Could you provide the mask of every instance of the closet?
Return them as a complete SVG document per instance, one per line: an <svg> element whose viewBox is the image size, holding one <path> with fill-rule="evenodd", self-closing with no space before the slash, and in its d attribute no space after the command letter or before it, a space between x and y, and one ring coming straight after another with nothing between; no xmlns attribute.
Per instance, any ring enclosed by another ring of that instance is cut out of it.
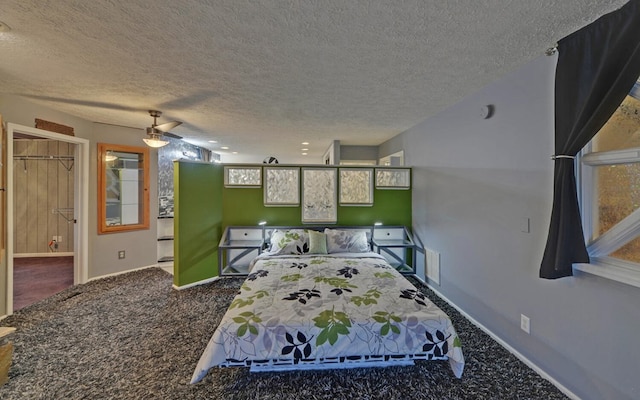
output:
<svg viewBox="0 0 640 400"><path fill-rule="evenodd" d="M13 151L14 209L13 215L14 229L14 272L13 277L14 311L19 309L56 293L74 284L73 257L74 229L73 224L74 184L74 144L48 139L21 138L15 137Z"/></svg>

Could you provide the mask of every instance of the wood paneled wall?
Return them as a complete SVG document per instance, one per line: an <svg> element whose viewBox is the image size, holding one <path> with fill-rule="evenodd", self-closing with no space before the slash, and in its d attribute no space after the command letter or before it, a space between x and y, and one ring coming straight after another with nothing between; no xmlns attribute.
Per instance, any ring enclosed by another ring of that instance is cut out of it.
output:
<svg viewBox="0 0 640 400"><path fill-rule="evenodd" d="M73 219L74 193L74 160L60 160L55 156L74 156L75 144L43 139L15 139L14 144L14 233L14 254L52 253L49 244L54 236L61 236L62 240L58 244L57 252L73 252L73 223L66 220ZM21 156L30 156L34 159L20 159ZM44 156L51 158L38 159Z"/></svg>

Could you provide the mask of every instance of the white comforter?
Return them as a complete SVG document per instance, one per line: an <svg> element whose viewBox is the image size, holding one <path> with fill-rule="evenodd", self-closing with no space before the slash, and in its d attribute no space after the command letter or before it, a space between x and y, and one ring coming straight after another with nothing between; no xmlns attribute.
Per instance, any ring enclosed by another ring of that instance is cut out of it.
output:
<svg viewBox="0 0 640 400"><path fill-rule="evenodd" d="M376 253L360 254L257 257L250 273L209 342L193 373L192 383L201 380L212 366L249 365L252 360L288 359L297 360L363 355L427 354L427 359L448 359L455 376L460 377L465 367L461 344L449 317Z"/></svg>

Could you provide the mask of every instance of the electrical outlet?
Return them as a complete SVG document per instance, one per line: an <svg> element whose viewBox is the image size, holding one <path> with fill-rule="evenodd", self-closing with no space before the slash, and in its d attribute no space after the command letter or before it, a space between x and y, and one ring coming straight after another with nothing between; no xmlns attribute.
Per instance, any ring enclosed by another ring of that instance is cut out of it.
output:
<svg viewBox="0 0 640 400"><path fill-rule="evenodd" d="M61 236L57 236L57 241L58 243L62 243L62 241L63 237Z"/></svg>
<svg viewBox="0 0 640 400"><path fill-rule="evenodd" d="M527 333L528 334L530 334L530 318L526 316L523 314L521 314L521 329Z"/></svg>
<svg viewBox="0 0 640 400"><path fill-rule="evenodd" d="M124 250L120 250L119 252L118 250L118 259L125 259L125 252Z"/></svg>
<svg viewBox="0 0 640 400"><path fill-rule="evenodd" d="M52 236L52 240L53 242L57 242L58 240L57 239L58 237L56 236Z"/></svg>

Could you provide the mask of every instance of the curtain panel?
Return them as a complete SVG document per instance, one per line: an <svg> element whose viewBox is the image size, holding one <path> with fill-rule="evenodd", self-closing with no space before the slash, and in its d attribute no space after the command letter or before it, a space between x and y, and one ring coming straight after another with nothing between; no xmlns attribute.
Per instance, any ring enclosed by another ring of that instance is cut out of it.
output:
<svg viewBox="0 0 640 400"><path fill-rule="evenodd" d="M554 279L573 275L572 264L589 262L582 226L577 194L574 157L604 125L622 102L640 75L640 0L631 0L618 10L603 16L589 25L558 41L558 58L555 81L555 152L553 205L548 237L540 269L540 278Z"/></svg>

